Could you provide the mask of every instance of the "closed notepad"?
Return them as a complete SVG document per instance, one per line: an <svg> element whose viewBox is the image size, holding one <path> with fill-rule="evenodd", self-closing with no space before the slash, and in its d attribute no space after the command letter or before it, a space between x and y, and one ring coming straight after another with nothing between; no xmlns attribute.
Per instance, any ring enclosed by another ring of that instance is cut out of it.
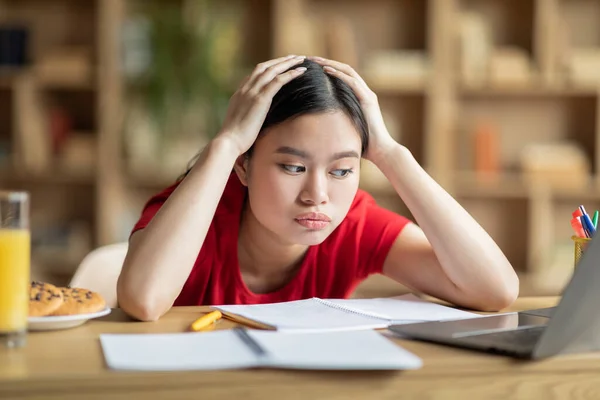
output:
<svg viewBox="0 0 600 400"><path fill-rule="evenodd" d="M107 365L112 369L121 370L156 371L191 370L212 370L262 367L294 369L337 370L394 370L417 369L423 365L421 359L374 331L303 333L286 333L273 331L251 330L245 331L264 353L260 354L252 347L246 344L234 330L224 330L209 332L169 334L103 334L99 336Z"/></svg>
<svg viewBox="0 0 600 400"><path fill-rule="evenodd" d="M394 324L463 319L477 317L476 314L422 300L411 294L392 298L360 299L333 299L325 300L317 298L288 302L252 305L228 305L212 307L219 310L232 319L261 328L285 331L295 331L312 332L362 330L386 328Z"/></svg>

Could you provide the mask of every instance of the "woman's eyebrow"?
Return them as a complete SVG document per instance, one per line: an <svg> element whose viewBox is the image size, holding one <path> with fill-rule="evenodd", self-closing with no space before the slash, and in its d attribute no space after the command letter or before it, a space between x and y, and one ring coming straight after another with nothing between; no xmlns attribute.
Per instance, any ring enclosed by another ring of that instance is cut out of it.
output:
<svg viewBox="0 0 600 400"><path fill-rule="evenodd" d="M281 146L283 147L279 147L276 151L276 153L293 155L302 158L307 159L311 159L310 155L306 152L292 147L286 146Z"/></svg>
<svg viewBox="0 0 600 400"><path fill-rule="evenodd" d="M282 146L277 149L275 153L283 154L287 154L297 156L304 159L310 159L312 158L310 154L302 150L287 146ZM360 158L359 154L353 150L346 151L335 153L331 158L331 160L336 160L344 158Z"/></svg>
<svg viewBox="0 0 600 400"><path fill-rule="evenodd" d="M351 150L349 151L339 152L334 154L331 158L331 160L336 160L344 158L360 158L359 154L355 151Z"/></svg>

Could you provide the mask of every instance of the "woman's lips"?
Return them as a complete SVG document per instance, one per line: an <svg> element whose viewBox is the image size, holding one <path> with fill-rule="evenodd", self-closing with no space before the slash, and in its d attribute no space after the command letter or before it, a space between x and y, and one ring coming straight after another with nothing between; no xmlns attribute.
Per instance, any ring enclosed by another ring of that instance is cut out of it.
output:
<svg viewBox="0 0 600 400"><path fill-rule="evenodd" d="M296 217L295 220L300 225L312 230L321 230L327 227L330 222L331 222L331 218L325 214L316 212L302 214Z"/></svg>
<svg viewBox="0 0 600 400"><path fill-rule="evenodd" d="M300 220L296 219L296 222L301 225L309 229L314 230L321 230L325 228L326 228L329 223L330 222L317 220L303 219Z"/></svg>

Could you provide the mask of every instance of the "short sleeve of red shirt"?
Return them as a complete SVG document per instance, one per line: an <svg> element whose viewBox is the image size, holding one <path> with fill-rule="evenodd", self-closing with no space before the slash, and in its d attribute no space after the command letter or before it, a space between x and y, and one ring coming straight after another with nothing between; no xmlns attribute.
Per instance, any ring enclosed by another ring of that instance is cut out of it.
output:
<svg viewBox="0 0 600 400"><path fill-rule="evenodd" d="M381 273L388 253L403 228L411 221L407 218L377 204L374 198L367 192L359 190L352 207L347 216L348 228L348 233L353 232L348 240L358 246L356 270L356 274L359 279L363 279L372 274Z"/></svg>
<svg viewBox="0 0 600 400"><path fill-rule="evenodd" d="M176 188L178 184L174 184L166 189L150 198L146 203L143 208L141 215L139 219L132 229L131 234L132 234L138 230L145 228L156 214L168 198L173 192Z"/></svg>

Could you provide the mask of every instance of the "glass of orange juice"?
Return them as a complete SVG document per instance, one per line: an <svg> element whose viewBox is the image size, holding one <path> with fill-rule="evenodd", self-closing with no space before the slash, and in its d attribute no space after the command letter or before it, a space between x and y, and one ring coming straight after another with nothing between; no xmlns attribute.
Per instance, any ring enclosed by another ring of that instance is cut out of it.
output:
<svg viewBox="0 0 600 400"><path fill-rule="evenodd" d="M30 280L30 244L29 213L29 196L27 192L7 191L0 191L0 347L21 347L25 345L26 341Z"/></svg>

